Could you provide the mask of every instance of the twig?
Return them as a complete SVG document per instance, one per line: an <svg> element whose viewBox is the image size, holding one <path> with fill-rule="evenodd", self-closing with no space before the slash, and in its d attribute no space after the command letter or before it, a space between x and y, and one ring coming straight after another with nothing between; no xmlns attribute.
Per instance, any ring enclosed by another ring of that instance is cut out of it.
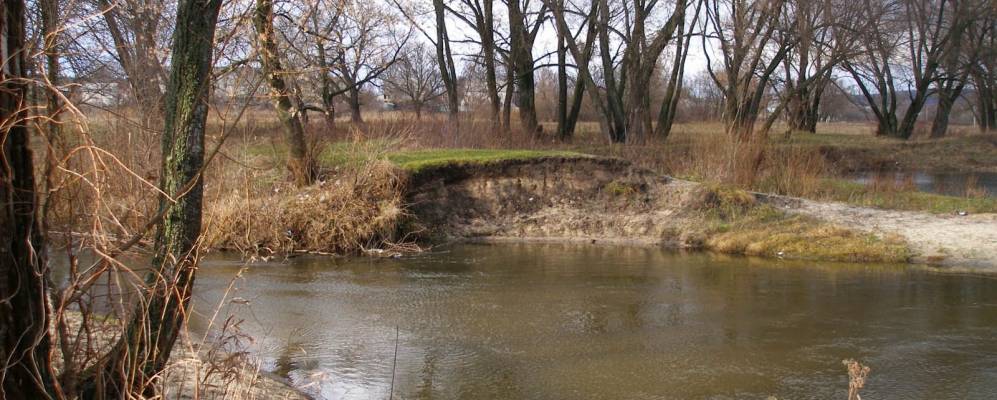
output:
<svg viewBox="0 0 997 400"><path fill-rule="evenodd" d="M398 345L399 329L396 324L396 332L394 352L392 367L391 381L389 391L389 400L392 400L393 396L393 392L395 377L395 371L397 363Z"/></svg>

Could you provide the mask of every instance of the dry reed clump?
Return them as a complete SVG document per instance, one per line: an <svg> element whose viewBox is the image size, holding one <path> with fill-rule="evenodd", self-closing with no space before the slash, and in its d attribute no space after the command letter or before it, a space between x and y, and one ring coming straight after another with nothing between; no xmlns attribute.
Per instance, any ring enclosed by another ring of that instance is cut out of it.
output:
<svg viewBox="0 0 997 400"><path fill-rule="evenodd" d="M862 388L864 387L869 375L871 368L851 359L846 359L841 362L845 365L848 373L849 381L848 400L861 400L859 393Z"/></svg>
<svg viewBox="0 0 997 400"><path fill-rule="evenodd" d="M817 149L798 146L784 146L778 147L770 146L767 150L759 175L752 189L763 192L805 197L814 196L821 193L824 178L833 173L833 167L823 154Z"/></svg>
<svg viewBox="0 0 997 400"><path fill-rule="evenodd" d="M231 249L251 254L289 253L296 251L339 253L349 253L393 239L399 221L403 215L402 198L404 175L388 161L373 160L355 167L341 168L310 187L296 189L285 184L275 184L272 192L249 197L236 193L223 197L207 206L204 242L208 247Z"/></svg>
<svg viewBox="0 0 997 400"><path fill-rule="evenodd" d="M719 184L732 185L746 189L787 195L804 196L816 194L820 190L821 179L833 173L833 166L817 148L802 146L772 146L764 136L745 140L721 132L697 134L674 143L661 144L659 151L647 152L644 158L657 159L641 161L640 164L657 169L665 173L698 181Z"/></svg>

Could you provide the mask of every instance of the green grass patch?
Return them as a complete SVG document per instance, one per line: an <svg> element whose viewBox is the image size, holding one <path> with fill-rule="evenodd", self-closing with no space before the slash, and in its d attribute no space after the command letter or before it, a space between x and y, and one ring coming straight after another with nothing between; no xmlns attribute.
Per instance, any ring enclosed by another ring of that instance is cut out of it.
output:
<svg viewBox="0 0 997 400"><path fill-rule="evenodd" d="M553 150L523 150L501 149L424 149L387 153L387 159L404 169L413 172L427 168L451 164L483 164L511 160L522 160L539 158L554 157L582 158L591 156L577 152Z"/></svg>
<svg viewBox="0 0 997 400"><path fill-rule="evenodd" d="M701 209L706 238L704 244L706 248L725 253L772 257L834 261L863 262L906 262L912 254L905 242L897 237L883 237L830 224L810 217L788 214L769 205L757 203L749 193L728 187L714 186L706 189Z"/></svg>
<svg viewBox="0 0 997 400"><path fill-rule="evenodd" d="M821 187L823 191L821 198L860 206L899 210L922 211L940 214L953 213L960 211L964 211L972 213L997 213L997 198L991 197L958 197L922 192L914 190L878 190L862 184L840 179L825 179Z"/></svg>

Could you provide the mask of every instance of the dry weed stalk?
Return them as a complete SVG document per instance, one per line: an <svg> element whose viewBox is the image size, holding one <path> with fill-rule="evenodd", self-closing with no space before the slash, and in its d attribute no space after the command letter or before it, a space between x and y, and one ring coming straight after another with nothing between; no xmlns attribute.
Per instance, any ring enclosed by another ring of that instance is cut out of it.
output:
<svg viewBox="0 0 997 400"><path fill-rule="evenodd" d="M848 400L861 400L859 393L865 384L868 376L871 371L871 368L863 365L857 361L852 359L845 359L842 362L846 367L848 373L849 381Z"/></svg>

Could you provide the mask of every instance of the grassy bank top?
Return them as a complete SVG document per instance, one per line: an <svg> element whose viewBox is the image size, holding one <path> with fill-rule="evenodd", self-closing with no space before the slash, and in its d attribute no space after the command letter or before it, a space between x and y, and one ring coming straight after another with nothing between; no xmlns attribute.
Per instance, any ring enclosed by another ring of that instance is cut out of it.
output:
<svg viewBox="0 0 997 400"><path fill-rule="evenodd" d="M405 170L416 172L426 168L455 164L483 164L502 161L557 157L564 158L587 158L593 156L577 152L554 150L526 150L504 149L467 149L458 148L454 149L432 149L414 150L395 152L387 154L387 158L392 162Z"/></svg>

